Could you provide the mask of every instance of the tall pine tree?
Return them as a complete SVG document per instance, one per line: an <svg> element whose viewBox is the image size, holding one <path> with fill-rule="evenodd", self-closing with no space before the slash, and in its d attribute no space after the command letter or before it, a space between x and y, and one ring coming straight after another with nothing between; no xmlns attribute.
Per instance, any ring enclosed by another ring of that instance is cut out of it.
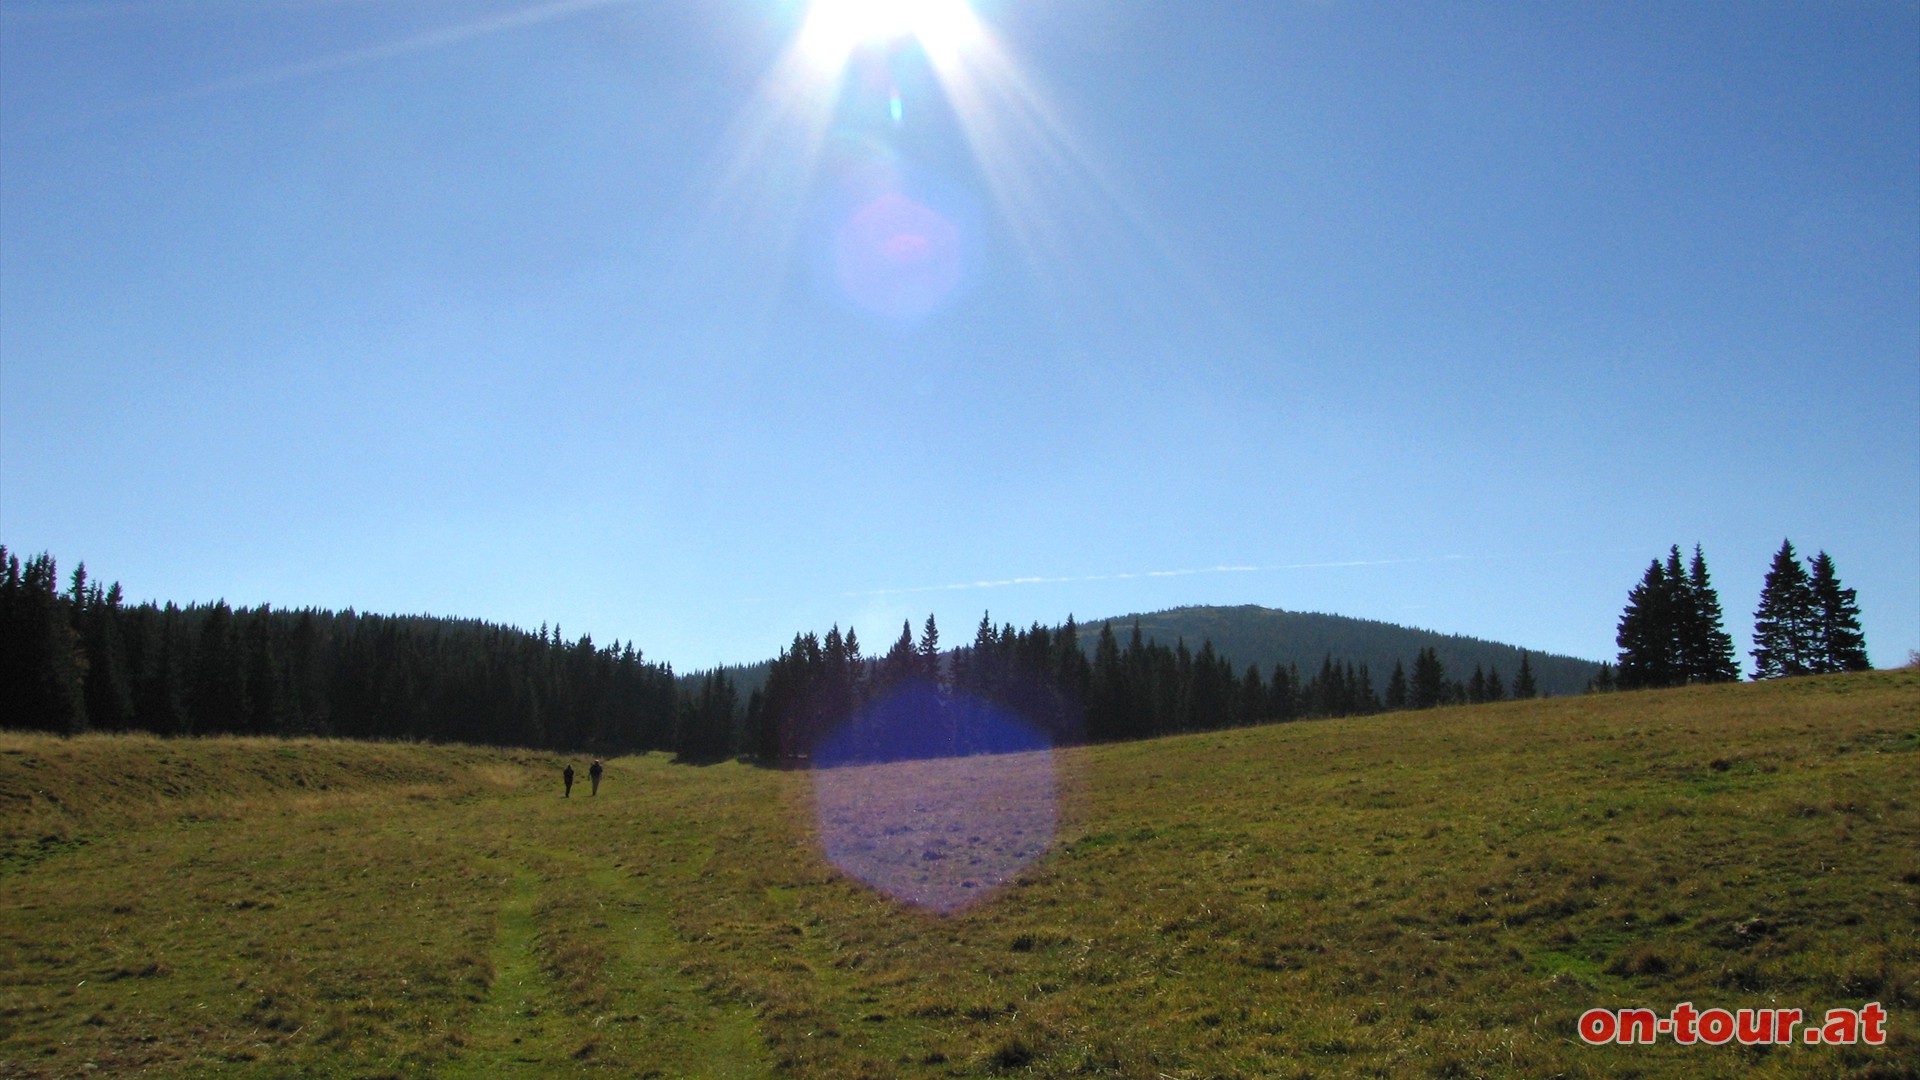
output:
<svg viewBox="0 0 1920 1080"><path fill-rule="evenodd" d="M97 583L82 588L81 573L76 570L74 610L77 631L86 659L84 698L90 727L107 730L124 730L132 725L134 716L131 682L126 665L122 626L124 618L121 589L117 582L104 592Z"/></svg>
<svg viewBox="0 0 1920 1080"><path fill-rule="evenodd" d="M880 660L873 677L872 694L876 699L884 696L895 688L912 681L918 676L921 666L920 658L915 646L909 620L903 620L901 635Z"/></svg>
<svg viewBox="0 0 1920 1080"><path fill-rule="evenodd" d="M1528 653L1524 649L1521 653L1520 666L1512 687L1512 696L1518 700L1533 699L1537 694L1537 687L1531 667Z"/></svg>
<svg viewBox="0 0 1920 1080"><path fill-rule="evenodd" d="M1740 673L1730 635L1724 629L1721 605L1716 591L1712 586L1701 546L1696 544L1686 585L1690 602L1686 630L1681 643L1681 658L1687 681L1710 683L1739 681Z"/></svg>
<svg viewBox="0 0 1920 1080"><path fill-rule="evenodd" d="M937 687L941 685L943 673L939 648L939 634L934 615L930 612L924 625L918 647L921 669L920 673L929 685Z"/></svg>
<svg viewBox="0 0 1920 1080"><path fill-rule="evenodd" d="M1128 705L1131 697L1119 647L1110 623L1104 623L1098 638L1091 670L1091 684L1088 696L1088 740L1095 742L1108 741L1125 735Z"/></svg>
<svg viewBox="0 0 1920 1080"><path fill-rule="evenodd" d="M1816 627L1814 635L1815 653L1810 666L1814 672L1861 671L1871 669L1860 624L1855 590L1841 587L1831 557L1821 550L1812 561L1809 587L1813 596Z"/></svg>
<svg viewBox="0 0 1920 1080"><path fill-rule="evenodd" d="M1446 681L1444 667L1433 647L1423 647L1417 652L1410 683L1408 704L1415 709L1431 708L1440 705L1446 696Z"/></svg>
<svg viewBox="0 0 1920 1080"><path fill-rule="evenodd" d="M1409 699L1408 683L1402 663L1396 659L1386 690L1385 707L1390 710L1406 709Z"/></svg>
<svg viewBox="0 0 1920 1080"><path fill-rule="evenodd" d="M1680 645L1693 607L1692 599L1680 570L1677 544L1672 548L1667 565L1653 559L1639 584L1630 591L1627 605L1618 624L1616 642L1619 648L1616 683L1623 689L1674 686L1686 681Z"/></svg>
<svg viewBox="0 0 1920 1080"><path fill-rule="evenodd" d="M1819 651L1817 639L1819 628L1815 597L1806 573L1796 556L1790 541L1784 541L1766 577L1755 617L1754 643L1755 679L1762 679L1803 675L1811 672Z"/></svg>

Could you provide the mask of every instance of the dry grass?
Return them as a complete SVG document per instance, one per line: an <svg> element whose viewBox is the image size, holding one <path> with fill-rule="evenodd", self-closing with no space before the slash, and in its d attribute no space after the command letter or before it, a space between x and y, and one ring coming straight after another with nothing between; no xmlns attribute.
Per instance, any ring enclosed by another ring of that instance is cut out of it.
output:
<svg viewBox="0 0 1920 1080"><path fill-rule="evenodd" d="M613 762L599 799L560 800L557 758L456 748L8 737L0 741L0 834L13 840L0 922L0 1075L172 1074L764 1076L1911 1076L1920 1029L1920 672L1905 671L1306 723L1053 754L1051 809L1019 800L1038 788L1032 758L840 770L833 778L632 758ZM1892 1039L1886 1048L1586 1047L1573 1020L1591 1005L1667 1007L1688 999L1703 1007L1886 1005ZM1054 840L1038 860L989 861L1050 831ZM979 896L941 915L965 879ZM890 896L860 879L908 882Z"/></svg>
<svg viewBox="0 0 1920 1080"><path fill-rule="evenodd" d="M339 805L348 795L384 801L507 792L528 781L529 769L543 769L556 760L550 755L468 747L310 739L286 740L235 738L169 740L147 735L86 735L68 739L0 730L0 846L0 851L12 851L22 843L182 819L245 816L267 807Z"/></svg>

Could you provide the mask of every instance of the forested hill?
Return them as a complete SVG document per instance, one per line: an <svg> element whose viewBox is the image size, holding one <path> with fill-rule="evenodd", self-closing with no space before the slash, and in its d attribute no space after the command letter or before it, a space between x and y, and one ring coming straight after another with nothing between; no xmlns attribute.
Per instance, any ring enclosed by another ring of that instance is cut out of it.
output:
<svg viewBox="0 0 1920 1080"><path fill-rule="evenodd" d="M1521 647L1352 617L1242 605L1234 606L1194 606L1090 620L1078 620L1080 648L1092 660L1102 625L1109 625L1124 646L1137 619L1145 640L1172 648L1183 639L1191 651L1210 641L1216 654L1233 662L1237 673L1254 664L1264 676L1276 666L1296 665L1304 677L1312 675L1329 656L1337 663L1368 668L1377 687L1383 687L1396 661L1409 672L1420 649L1433 648L1448 673L1461 678L1477 668L1498 673L1509 683L1520 667ZM1540 695L1565 696L1583 693L1602 665L1595 661L1527 650L1527 655ZM765 685L774 661L721 667L742 700ZM704 672L681 675L682 688L697 692ZM945 650L950 658L962 649Z"/></svg>
<svg viewBox="0 0 1920 1080"><path fill-rule="evenodd" d="M1563 657L1529 655L1527 672L1516 647L1353 619L1246 607L1172 609L1124 619L1021 630L983 618L970 645L943 651L931 615L916 645L909 626L884 654L866 655L853 630L796 634L793 645L770 663L681 679L628 643L599 644L542 627L537 634L473 620L203 604L125 604L119 585L104 586L77 566L66 589L49 554L22 561L0 546L0 726L64 732L142 730L169 735L246 734L450 741L615 753L667 750L702 761L743 753L764 760L806 761L816 741L869 706L914 689L933 716L925 731L942 736L910 753L969 753L985 745L968 726L980 709L1011 709L1062 742L1106 741L1312 717L1333 717L1462 702L1581 692L1600 665Z"/></svg>
<svg viewBox="0 0 1920 1080"><path fill-rule="evenodd" d="M44 553L23 562L0 545L0 726L62 732L140 730L166 735L262 735L448 741L618 753L707 745L700 733L729 725L735 704L724 687L682 695L670 667L646 660L632 643L596 646L588 635L571 641L543 626L538 634L467 619L202 604L125 604L118 583L104 587L77 567L64 591L53 559ZM725 712L727 721L710 723L709 712Z"/></svg>
<svg viewBox="0 0 1920 1080"><path fill-rule="evenodd" d="M1119 641L1126 642L1136 619L1145 638L1170 646L1183 639L1191 650L1210 640L1217 654L1230 658L1240 669L1254 664L1264 671L1291 663L1310 675L1326 659L1369 667L1376 683L1382 685L1397 661L1409 670L1420 649L1433 648L1449 673L1496 669L1509 681L1520 667L1520 647L1357 618L1244 605L1186 607L1082 622L1081 647L1091 658L1101 625L1110 623ZM1600 663L1566 656L1528 651L1529 662L1541 694L1555 696L1580 694L1600 669Z"/></svg>

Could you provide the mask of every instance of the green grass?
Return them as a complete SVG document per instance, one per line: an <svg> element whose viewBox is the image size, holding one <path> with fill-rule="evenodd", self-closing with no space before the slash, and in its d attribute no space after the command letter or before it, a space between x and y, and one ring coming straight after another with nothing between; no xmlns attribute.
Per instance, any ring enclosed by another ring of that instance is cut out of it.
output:
<svg viewBox="0 0 1920 1080"><path fill-rule="evenodd" d="M1910 671L1499 705L1208 734L1059 753L1058 838L1001 892L948 917L904 907L838 872L818 855L809 776L730 765L688 768L655 756L612 761L599 798L559 798L559 757L531 752L318 742L0 735L0 1076L170 1075L759 1077L1856 1076L1913 1076L1920 1031L1920 672ZM1586 1047L1573 1021L1589 1006L1854 1007L1877 999L1891 1014L1887 1047ZM926 763L873 770L874 789L927 790L954 777ZM959 835L927 873L948 873L969 851ZM901 842L944 844L917 824Z"/></svg>

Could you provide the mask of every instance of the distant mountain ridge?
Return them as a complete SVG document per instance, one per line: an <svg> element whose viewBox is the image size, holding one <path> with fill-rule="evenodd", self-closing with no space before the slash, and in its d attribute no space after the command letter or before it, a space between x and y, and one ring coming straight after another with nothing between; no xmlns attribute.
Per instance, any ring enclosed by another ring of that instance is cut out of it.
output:
<svg viewBox="0 0 1920 1080"><path fill-rule="evenodd" d="M1081 647L1091 659L1102 625L1110 623L1123 650L1138 619L1144 638L1172 647L1182 638L1192 651L1210 639L1217 654L1233 661L1237 673L1254 664L1266 680L1275 665L1296 664L1303 677L1312 677L1329 654L1337 662L1368 665L1375 691L1383 693L1396 660L1409 671L1420 648L1434 647L1450 679L1467 680L1476 666L1497 671L1509 688L1519 668L1521 649L1516 646L1353 617L1242 605L1234 606L1191 606L1091 620L1076 619ZM1564 655L1526 650L1541 695L1562 696L1582 693L1601 664ZM722 667L743 698L765 683L772 661ZM691 671L681 677L692 686L701 673Z"/></svg>
<svg viewBox="0 0 1920 1080"><path fill-rule="evenodd" d="M1193 606L1077 622L1081 647L1091 656L1103 624L1110 624L1123 650L1137 620L1144 638L1170 646L1182 639L1193 651L1209 639L1216 653L1231 660L1239 672L1254 664L1265 678L1276 664L1297 666L1303 676L1312 676L1329 654L1336 661L1368 666L1375 689L1383 689L1396 661L1409 671L1420 648L1434 648L1450 679L1467 680L1475 668L1496 669L1508 687L1519 668L1521 649L1517 646L1352 617L1241 605L1237 606ZM1526 650L1540 694L1558 696L1582 693L1602 664L1564 655Z"/></svg>

